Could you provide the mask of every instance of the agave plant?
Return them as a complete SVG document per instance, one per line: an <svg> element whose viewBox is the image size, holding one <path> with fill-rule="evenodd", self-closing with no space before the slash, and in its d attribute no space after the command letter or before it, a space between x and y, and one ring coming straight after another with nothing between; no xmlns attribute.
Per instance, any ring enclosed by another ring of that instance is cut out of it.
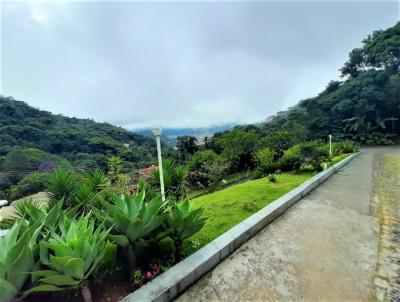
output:
<svg viewBox="0 0 400 302"><path fill-rule="evenodd" d="M40 223L35 223L27 228L25 221L17 221L4 237L0 237L0 301L5 302L14 301L14 300L20 292L24 285L28 282L29 276L26 272L31 272L34 268L35 262L35 258L34 256L37 245L36 240L41 228Z"/></svg>
<svg viewBox="0 0 400 302"><path fill-rule="evenodd" d="M204 225L206 221L206 218L202 217L203 212L203 208L193 209L190 204L187 200L182 203L177 204L172 206L168 209L168 215L166 221L167 226L171 230L169 235L174 241L174 257L176 262L179 262L181 260L182 250L182 243L183 241L199 231Z"/></svg>
<svg viewBox="0 0 400 302"><path fill-rule="evenodd" d="M32 272L32 275L36 277L38 285L27 292L60 291L70 288L81 288L81 292L85 301L92 302L92 295L88 283L88 279L104 257L106 250L108 230L105 230L102 225L96 228L94 222L95 221L88 215L75 219L64 218L60 223L60 233L52 232L49 238L40 242L40 262L45 269Z"/></svg>
<svg viewBox="0 0 400 302"><path fill-rule="evenodd" d="M76 176L72 172L67 170L64 168L58 168L50 173L47 178L45 182L46 192L48 196L52 202L58 201L62 199L64 200L66 206L70 206L73 201L74 203L75 195L75 191L77 184Z"/></svg>
<svg viewBox="0 0 400 302"><path fill-rule="evenodd" d="M130 272L134 271L136 264L136 259L135 248L138 243L142 242L150 236L165 236L165 232L157 234L153 233L161 228L166 217L163 211L165 203L163 203L160 196L154 198L147 202L144 201L145 197L145 190L136 195L121 195L111 194L111 203L102 201L103 210L95 210L96 217L101 221L104 221L105 225L111 228L111 233L110 237L119 245L127 248Z"/></svg>

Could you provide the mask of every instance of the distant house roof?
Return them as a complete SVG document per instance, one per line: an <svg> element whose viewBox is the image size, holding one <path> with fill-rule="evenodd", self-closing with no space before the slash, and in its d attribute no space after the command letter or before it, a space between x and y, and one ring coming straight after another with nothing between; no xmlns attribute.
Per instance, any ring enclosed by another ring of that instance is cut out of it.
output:
<svg viewBox="0 0 400 302"><path fill-rule="evenodd" d="M158 165L156 166L157 165L154 165L147 167L139 170L139 175L145 178L147 178L151 176L151 174L154 170L158 170L159 169Z"/></svg>

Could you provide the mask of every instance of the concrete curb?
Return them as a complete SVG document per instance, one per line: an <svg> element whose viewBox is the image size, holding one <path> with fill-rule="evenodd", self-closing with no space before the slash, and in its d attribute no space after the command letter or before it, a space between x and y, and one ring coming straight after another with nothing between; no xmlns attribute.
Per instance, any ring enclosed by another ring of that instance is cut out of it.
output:
<svg viewBox="0 0 400 302"><path fill-rule="evenodd" d="M244 243L269 224L307 194L356 157L360 153L356 153L344 159L338 163L319 173L301 185L279 198L226 232L193 254L174 266L169 270L137 290L122 299L121 302L131 302L170 301L175 298L201 277L221 262Z"/></svg>

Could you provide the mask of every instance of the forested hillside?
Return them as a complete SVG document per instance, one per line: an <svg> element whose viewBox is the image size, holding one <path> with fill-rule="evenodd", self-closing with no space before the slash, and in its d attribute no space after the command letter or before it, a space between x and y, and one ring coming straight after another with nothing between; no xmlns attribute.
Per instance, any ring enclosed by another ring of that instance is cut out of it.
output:
<svg viewBox="0 0 400 302"><path fill-rule="evenodd" d="M347 138L356 140L363 144L392 144L398 141L400 133L400 22L385 31L375 31L362 42L362 47L354 49L349 55L349 59L340 70L343 81L331 81L324 90L318 96L301 101L298 105L271 118L266 122L261 130L265 135L278 130L286 130L298 137L312 139L326 138L329 133L338 138Z"/></svg>
<svg viewBox="0 0 400 302"><path fill-rule="evenodd" d="M98 123L88 119L71 118L60 115L55 115L49 112L36 109L23 102L0 96L0 140L2 143L0 147L0 155L4 155L10 151L14 146L38 148L49 153L62 155L68 159L73 161L91 154L112 154L120 156L125 159L136 163L150 159L154 144L153 140L143 136L112 125L107 123ZM123 143L130 145L129 149L123 146Z"/></svg>
<svg viewBox="0 0 400 302"><path fill-rule="evenodd" d="M280 142L282 149L302 141L319 139L326 140L329 134L333 134L334 140L351 139L363 144L394 144L399 142L400 138L400 21L396 25L386 30L375 31L362 42L362 47L354 49L349 55L349 59L340 70L342 81L331 81L324 90L317 96L301 101L295 106L268 118L265 123L254 125L237 126L231 131L215 134L209 145L217 152L222 152L225 148L224 146L234 139L247 138L253 137L251 146L256 146L255 140L263 138L268 141Z"/></svg>
<svg viewBox="0 0 400 302"><path fill-rule="evenodd" d="M126 161L131 168L149 165L154 162L155 148L154 140L107 123L98 123L88 119L71 118L36 109L23 102L14 100L13 98L0 96L0 189L7 187L27 173L38 170L41 163L46 162L56 163L85 169L102 168L107 167L107 157L114 154Z"/></svg>

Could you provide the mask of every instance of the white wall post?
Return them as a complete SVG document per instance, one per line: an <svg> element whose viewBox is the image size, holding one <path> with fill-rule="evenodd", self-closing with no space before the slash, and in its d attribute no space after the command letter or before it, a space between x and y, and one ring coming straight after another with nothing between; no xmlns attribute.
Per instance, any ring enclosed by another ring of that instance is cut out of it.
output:
<svg viewBox="0 0 400 302"><path fill-rule="evenodd" d="M162 128L161 126L154 126L153 128L153 132L156 137L157 148L158 162L159 166L160 182L161 196L163 203L165 200L165 192L164 187L163 170L162 162L161 149L161 144L160 140Z"/></svg>

